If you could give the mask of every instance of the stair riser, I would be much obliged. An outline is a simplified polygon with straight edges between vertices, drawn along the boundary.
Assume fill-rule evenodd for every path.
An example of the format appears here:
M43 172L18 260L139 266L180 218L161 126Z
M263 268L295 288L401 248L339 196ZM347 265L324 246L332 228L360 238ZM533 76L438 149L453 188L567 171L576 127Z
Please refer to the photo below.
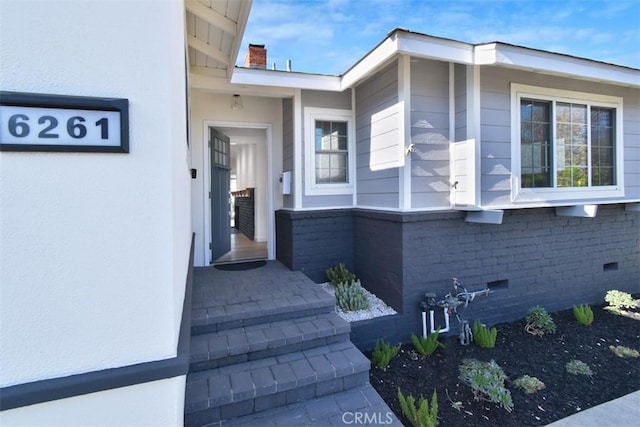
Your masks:
M198 361L190 363L190 372L197 372L234 364L270 357L277 356L339 342L347 341L349 338L349 332L337 334L304 341L300 341L292 344L284 344L276 346L269 345L266 349L212 359Z
M317 315L322 314L330 313L335 310L335 306L319 306L321 307L309 308L292 311L285 311L274 313L253 313L256 315L251 317L237 318L228 317L224 318L192 319L191 335L198 335L232 329L252 326L256 325Z
M369 374L367 370L342 377L325 380L284 391L279 391L259 397L245 400L185 414L185 426L201 426L223 420L259 412L305 400L313 399L329 394L351 389L368 383ZM185 407L186 412L193 408Z

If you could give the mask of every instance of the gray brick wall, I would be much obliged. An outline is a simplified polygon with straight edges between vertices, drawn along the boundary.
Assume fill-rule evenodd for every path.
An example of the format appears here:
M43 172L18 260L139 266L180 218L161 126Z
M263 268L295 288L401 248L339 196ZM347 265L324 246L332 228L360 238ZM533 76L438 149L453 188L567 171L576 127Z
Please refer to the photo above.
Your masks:
M281 262L294 271L301 271L317 283L326 282L325 270L336 265L342 261L350 270L354 271L353 256L353 217L351 211L347 210L294 212L279 209L276 213L276 258Z
M489 282L508 281L507 287L497 287L490 296L477 299L462 314L471 319L479 318L486 323L491 324L523 317L531 306L539 304L552 311L568 308L577 303L600 303L608 289L618 289L640 293L640 216L636 213L624 211L624 205L600 206L597 218L579 218L557 217L553 208L505 211L502 225L464 223L462 218L439 218L443 214L437 214L425 221L405 215L404 244L404 269L403 292L405 313L418 312L417 306L424 292L447 293L453 276L470 290L485 287ZM608 269L604 265L617 262L617 270Z
M362 280L363 285L402 313L392 320L385 320L384 335L391 340L407 341L412 332L421 333L421 318L419 304L425 292L434 292L440 297L450 290L453 276L470 290L481 289L489 283L501 282L488 297L478 297L468 308L460 310L462 317L471 320L479 319L488 325L523 318L532 305L541 304L550 312L581 303L600 304L607 290L618 289L633 293L640 293L640 214L623 210L625 205L601 205L595 218L557 217L553 208L527 209L505 211L501 225L466 223L462 212L413 213L383 213L361 210L301 214L289 212L287 216L292 263L288 267L306 272L313 280L322 281L324 269L338 262L346 262ZM355 342L376 342L369 335L360 339L351 335ZM352 230L353 243L348 244L349 226ZM442 313L438 312L436 317L443 324ZM452 318L454 332L458 323ZM389 326L397 331L394 337Z

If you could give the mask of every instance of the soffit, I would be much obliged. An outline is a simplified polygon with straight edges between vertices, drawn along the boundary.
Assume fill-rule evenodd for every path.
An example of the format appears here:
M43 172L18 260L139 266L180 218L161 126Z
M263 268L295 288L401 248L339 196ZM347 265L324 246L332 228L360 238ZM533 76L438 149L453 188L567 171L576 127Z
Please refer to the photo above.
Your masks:
M216 75L223 76L229 79L234 68L251 6L253 0L185 0L188 55L189 64L190 68L197 67L206 69Z

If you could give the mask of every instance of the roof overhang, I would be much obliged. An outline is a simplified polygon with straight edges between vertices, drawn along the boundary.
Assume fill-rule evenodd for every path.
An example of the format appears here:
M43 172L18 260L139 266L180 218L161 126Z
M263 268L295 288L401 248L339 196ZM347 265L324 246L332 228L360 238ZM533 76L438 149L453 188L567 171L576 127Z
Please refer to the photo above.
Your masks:
M296 89L335 91L339 92L354 87L393 61L400 55L437 60L466 65L491 66L505 67L533 72L636 88L640 87L640 70L581 58L497 42L476 45L449 39L431 36L395 28L387 37L342 75L337 76L236 67L228 65L224 73L217 70L213 73L201 71L210 67L191 66L191 75L192 87L207 90L245 93L239 89L248 90L255 86L262 87L264 92L269 87L271 93L289 93ZM244 31L245 20L237 37L241 38ZM235 63L236 49L234 58L229 64ZM197 0L187 0L188 4Z
M204 68L224 76L227 80L231 79L251 8L252 0L219 0L205 4L197 0L185 0L186 20L186 40L189 68L197 67Z
M493 65L519 69L536 72L563 76L618 85L636 87L640 87L640 71L635 69L605 63L571 56L500 43L495 43L474 46L475 57L474 64L481 65Z

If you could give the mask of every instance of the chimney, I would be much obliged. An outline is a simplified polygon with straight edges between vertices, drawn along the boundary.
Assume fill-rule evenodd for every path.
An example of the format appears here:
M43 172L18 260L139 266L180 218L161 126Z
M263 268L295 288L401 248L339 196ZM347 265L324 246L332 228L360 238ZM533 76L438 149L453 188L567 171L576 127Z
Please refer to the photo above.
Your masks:
M266 69L267 59L267 52L264 45L250 44L245 58L245 67Z

